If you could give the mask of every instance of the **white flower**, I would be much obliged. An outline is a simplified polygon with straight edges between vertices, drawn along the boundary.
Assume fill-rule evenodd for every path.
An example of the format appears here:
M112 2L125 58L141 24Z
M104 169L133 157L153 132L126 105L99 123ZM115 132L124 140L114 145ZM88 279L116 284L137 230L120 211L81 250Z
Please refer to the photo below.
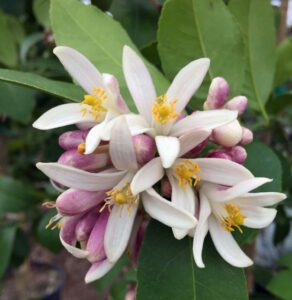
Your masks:
M102 134L108 122L121 114L129 112L128 108L120 93L117 79L113 75L107 74L101 74L87 58L77 51L71 48L63 46L59 46L54 49L54 53L59 59L67 71L73 78L88 94L84 96L84 100L80 103L72 103L60 105L44 113L39 119L34 122L33 126L39 129L46 130L73 124L83 124L92 126L95 125L90 131L86 139L86 146L84 150L85 154L93 152L102 138Z
M277 211L273 208L265 208L265 206L271 206L281 201L286 198L286 194L272 192L250 193L249 192L266 183L272 180L265 178L252 178L238 183L232 186L234 184L228 184L230 187L208 183L204 183L199 191L200 199L200 206L199 221L194 233L193 250L194 258L198 267L204 267L202 256L203 243L206 235L209 231L214 244L217 250L224 260L236 267L246 267L252 264L251 260L240 248L233 237L232 232L236 230L243 232L242 226L253 228L262 228L267 226L274 220Z

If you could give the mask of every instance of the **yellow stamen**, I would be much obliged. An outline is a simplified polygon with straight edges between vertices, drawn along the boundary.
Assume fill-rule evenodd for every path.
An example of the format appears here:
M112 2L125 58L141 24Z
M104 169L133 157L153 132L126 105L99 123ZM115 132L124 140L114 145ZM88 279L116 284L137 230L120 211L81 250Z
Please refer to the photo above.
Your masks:
M196 173L200 172L200 168L198 164L193 162L190 160L185 160L185 161L176 166L175 170L177 177L178 175L179 185L181 186L185 189L188 183L189 184L195 186L201 180L200 176L196 175Z
M93 93L90 95L85 95L83 101L79 104L86 104L90 106L91 106L91 108L85 107L81 109L81 112L84 117L87 113L88 113L92 115L96 120L103 116L103 114L108 110L103 106L103 102L107 100L107 95L105 91L105 90L100 87L96 88L93 88Z
M84 143L80 143L77 148L77 150L79 154L84 154L85 150L85 144Z
M164 124L173 119L178 118L179 114L174 112L174 105L176 104L177 100L170 102L167 101L167 95L163 95L156 98L154 103L152 107L152 113L157 123Z
M56 215L50 219L48 223L45 227L46 229L50 228L54 223L55 225L50 229L54 230L56 228L61 229L62 225L62 216L58 214Z
M244 219L247 218L241 213L240 208L239 206L231 204L227 204L226 203L225 208L228 214L228 217L225 217L222 223L223 228L228 231L231 232L235 231L234 227L238 229L240 233L243 233L243 231L240 226L244 223Z
M106 206L107 206L110 211L113 205L119 205L120 207L120 215L121 215L125 204L127 207L128 215L130 215L133 206L137 204L138 200L138 196L134 196L130 188L130 184L126 183L121 189L113 189L105 194L109 195L108 196L105 200L105 202L103 206L100 211L103 211Z

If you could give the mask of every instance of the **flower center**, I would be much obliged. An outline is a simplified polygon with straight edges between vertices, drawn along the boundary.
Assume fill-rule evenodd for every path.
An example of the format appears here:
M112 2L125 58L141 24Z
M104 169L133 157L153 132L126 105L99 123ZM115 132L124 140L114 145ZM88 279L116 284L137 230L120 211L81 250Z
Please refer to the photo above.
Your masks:
M227 204L226 203L225 208L226 211L228 215L229 216L224 218L222 224L224 229L230 232L232 232L235 230L234 227L238 229L240 233L243 233L243 231L240 226L243 224L244 220L246 217L241 213L240 208L239 206L231 204Z
M156 98L154 103L152 107L152 112L153 116L157 123L164 124L168 122L169 120L177 118L179 114L174 112L174 106L177 101L177 100L171 101L173 102L168 103L166 95L163 95Z
M108 207L111 212L112 205L119 205L120 207L120 215L121 215L125 204L127 207L128 214L130 214L133 206L137 204L138 200L138 196L134 196L132 193L129 182L128 184L127 182L121 189L117 189L117 188L113 189L106 193L109 197L105 198L105 202L103 206L100 211L103 211L106 206Z
M105 91L105 90L100 87L96 88L93 88L93 93L89 95L85 95L83 101L79 104L85 104L90 106L92 108L85 107L81 109L81 112L84 117L87 113L88 113L92 115L96 120L102 116L108 110L104 107L103 102L107 100L107 95Z
M195 186L201 180L200 176L196 175L196 173L200 172L200 168L198 164L193 162L190 160L185 160L185 161L176 166L175 170L177 177L178 175L179 185L180 185L185 189L188 183L189 184Z

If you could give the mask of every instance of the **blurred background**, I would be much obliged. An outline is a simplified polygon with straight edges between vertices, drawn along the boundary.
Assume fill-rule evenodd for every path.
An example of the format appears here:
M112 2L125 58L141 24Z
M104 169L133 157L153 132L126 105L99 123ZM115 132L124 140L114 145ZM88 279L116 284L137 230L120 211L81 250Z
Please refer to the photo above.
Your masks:
M48 109L59 104L60 100L52 96L23 87L0 81L0 300L48 299L88 299L125 299L126 293L130 298L136 275L133 268L129 269L127 257L123 258L118 265L108 276L94 284L86 285L83 279L89 265L86 261L77 260L64 251L59 241L58 230L46 230L45 226L55 212L42 207L42 202L53 200L59 195L44 175L35 168L36 161L56 161L62 152L58 144L58 136L66 130L64 128L43 132L34 129L31 125L35 119ZM291 177L291 155L292 80L292 28L292 2L286 0L272 1L277 29L277 42L279 46L277 52L276 84L266 106L270 117L270 122L267 126L261 118L250 110L244 116L244 125L253 130L257 140L271 147L281 164L283 172L282 181L282 191L288 194L288 199L278 206L279 213L274 223L258 235L256 240L251 236L245 247L249 254L255 258L256 267L248 271L247 278L255 299L292 299L291 283L292 278L292 250L292 233L290 229L292 213L292 199L289 193ZM50 0L0 0L0 67L39 74L48 78L65 81L71 80L52 52L55 45L49 18L49 10ZM84 5L92 3L110 14L121 23L143 54L160 69L160 62L156 47L156 31L163 0L84 0Z

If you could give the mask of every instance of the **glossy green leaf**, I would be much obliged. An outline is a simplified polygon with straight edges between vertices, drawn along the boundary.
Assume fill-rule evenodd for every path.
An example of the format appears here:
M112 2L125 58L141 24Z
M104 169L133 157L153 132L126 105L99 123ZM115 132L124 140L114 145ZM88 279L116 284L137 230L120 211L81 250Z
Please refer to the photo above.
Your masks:
M231 94L235 95L240 93L243 80L245 63L243 39L238 24L228 10L222 0L167 0L163 7L159 23L158 40L158 49L162 63L163 69L171 80L179 70L185 65L191 61L203 57L209 57L211 60L211 65L209 70L209 74L206 78L204 88L204 93L200 96L205 98L210 79L219 76L224 76L228 81L231 88Z
M0 278L2 278L9 264L10 259L12 252L15 236L16 231L16 227L12 226L2 227L0 229Z
M219 257L210 241L205 241L203 256L206 265L206 269L199 269L195 266L192 251L192 239L188 238L179 241L174 238L170 229L155 221L151 221L144 238L138 261L138 281L137 300L167 300L171 299L188 300L248 300L244 275L242 270L231 266L226 263Z
M112 17L104 13L95 6L87 6L76 0L52 0L51 5L51 22L55 38L58 45L64 45L69 46L77 50L86 56L101 72L113 74L118 78L122 92L129 106L132 108L134 107L133 102L129 96L126 86L122 71L122 49L125 44L137 50L126 32L119 23L115 21ZM155 84L159 93L165 93L168 82L156 68L149 64L148 65Z
M35 91L27 88L16 86L10 83L0 82L0 113L7 115L13 119L27 124L31 120L32 112L35 106Z
M277 86L283 83L292 77L292 39L291 37L286 39L278 46L277 51L277 57L276 72L275 76L274 85Z
M292 93L290 92L283 95L271 98L267 104L267 109L270 114L276 115L284 110L289 106L292 106Z
M292 270L286 270L278 273L274 276L267 286L268 291L275 295L281 299L286 300L291 300L292 298L292 291L291 287L292 275Z
M33 3L33 11L36 18L39 23L40 24L44 27L50 27L49 11L50 5L50 0L34 0Z
M279 259L278 264L281 267L285 267L291 270L292 270L292 253L287 253L289 254L284 255Z
M237 19L244 34L246 47L246 54L247 59L245 80L242 92L247 97L252 108L261 111L267 122L268 118L265 109L265 104L267 101L273 86L274 75L275 71L275 61L276 57L275 52L275 30L273 9L269 0L231 0L229 3L229 7L231 11Z
M51 94L58 97L76 102L78 102L83 99L84 92L81 88L73 84L48 79L39 75L25 72L4 69L0 69L0 80L11 83L28 87L47 93Z

